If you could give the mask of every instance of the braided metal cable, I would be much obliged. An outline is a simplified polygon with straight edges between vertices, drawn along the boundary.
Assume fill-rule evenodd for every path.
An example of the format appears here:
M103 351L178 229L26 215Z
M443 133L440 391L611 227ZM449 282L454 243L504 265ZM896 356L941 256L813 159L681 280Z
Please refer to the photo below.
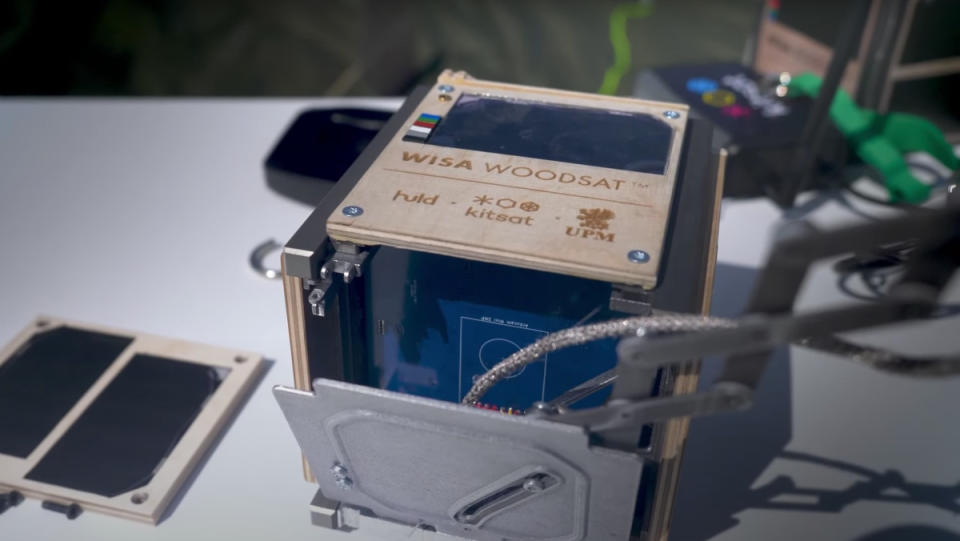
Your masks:
M915 377L943 377L960 375L960 358L918 358L908 357L886 350L855 344L833 335L824 336L799 340L794 344L837 355L870 367L876 370L901 375Z
M478 378L470 390L463 398L462 403L470 405L476 404L492 387L527 365L540 360L547 353L605 338L693 332L737 327L738 321L729 319L678 314L665 314L615 320L565 329L546 336L512 354ZM912 377L943 377L960 375L960 358L916 358L906 357L886 350L855 344L833 335L796 340L793 344L837 355L880 371Z
M539 360L548 353L562 349L606 338L636 335L668 334L683 332L691 332L736 327L736 322L730 319L678 314L668 314L621 319L569 328L548 335L514 353L496 365L477 379L471 389L462 399L462 403L472 405L476 403L496 384L512 375L523 367Z

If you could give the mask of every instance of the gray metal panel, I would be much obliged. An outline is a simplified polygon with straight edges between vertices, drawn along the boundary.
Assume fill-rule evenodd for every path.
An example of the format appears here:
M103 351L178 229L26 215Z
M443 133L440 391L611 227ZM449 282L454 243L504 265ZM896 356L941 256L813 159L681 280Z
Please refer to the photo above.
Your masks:
M515 540L565 540L628 539L643 461L635 454L590 447L588 435L579 427L490 411L320 378L314 382L314 394L278 386L273 391L325 495L350 505L371 509L379 517L411 524L431 524L440 532L486 541ZM560 481L500 508L474 525L453 519L458 510L530 474L547 476Z

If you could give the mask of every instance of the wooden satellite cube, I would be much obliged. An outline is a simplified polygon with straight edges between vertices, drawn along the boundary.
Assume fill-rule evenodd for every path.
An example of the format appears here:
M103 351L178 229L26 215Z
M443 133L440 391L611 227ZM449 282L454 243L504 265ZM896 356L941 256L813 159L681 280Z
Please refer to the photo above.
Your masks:
M460 403L476 378L502 359L552 332L582 324L661 311L703 313L709 309L723 158L710 155L710 128L690 119L685 105L577 93L476 80L463 73L445 71L434 86L416 90L284 248L284 281L297 392L278 388L277 395L325 499L401 524L428 524L437 531L473 539L517 538L572 539L660 537L666 533L687 424L684 419L645 427L634 449L608 449L564 433L552 449L523 435L560 430L559 424L522 415L536 403L548 401L617 364L614 339L554 352L501 383L485 397L484 411ZM698 368L694 362L682 369L661 371L654 392L661 396L695 391ZM494 445L484 460L488 442L502 440L502 453L557 453L565 466L503 465ZM553 492L541 498L523 499L509 483L533 477ZM602 407L610 389L588 396L570 408ZM623 461L625 485L614 483L610 471L616 461ZM422 461L408 456L446 455L425 471ZM377 441L361 438L370 422L379 424ZM462 430L481 437L474 447L463 447ZM407 487L403 499L389 491L399 484ZM618 502L612 511L600 511L611 497ZM403 477L417 471L422 483ZM566 477L558 471L588 472Z

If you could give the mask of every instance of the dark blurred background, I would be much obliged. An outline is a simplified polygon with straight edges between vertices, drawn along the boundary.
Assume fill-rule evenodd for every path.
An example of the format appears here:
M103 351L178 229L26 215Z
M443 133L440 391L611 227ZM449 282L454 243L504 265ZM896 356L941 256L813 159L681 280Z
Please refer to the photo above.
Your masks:
M585 91L597 91L613 58L609 34L610 13L621 0L357 0L301 1L289 0L213 2L178 0L91 0L77 3L54 0L5 0L0 8L0 94L14 95L277 96L362 95L402 95L420 81L432 81L443 67L464 69L476 77ZM640 68L689 61L740 60L747 36L754 30L759 4L756 0L674 0L657 2L652 17L628 22L633 73ZM629 94L632 84L629 74L620 86L619 94Z

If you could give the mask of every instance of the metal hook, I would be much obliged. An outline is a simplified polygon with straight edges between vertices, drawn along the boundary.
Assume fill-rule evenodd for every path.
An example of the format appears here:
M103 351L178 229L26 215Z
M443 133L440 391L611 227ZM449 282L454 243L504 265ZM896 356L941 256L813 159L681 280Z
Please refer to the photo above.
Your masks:
M264 258L274 251L281 248L283 246L274 239L268 239L255 247L249 257L249 264L253 270L262 276L268 279L280 279L281 275L281 271L276 269L266 267L264 263Z

